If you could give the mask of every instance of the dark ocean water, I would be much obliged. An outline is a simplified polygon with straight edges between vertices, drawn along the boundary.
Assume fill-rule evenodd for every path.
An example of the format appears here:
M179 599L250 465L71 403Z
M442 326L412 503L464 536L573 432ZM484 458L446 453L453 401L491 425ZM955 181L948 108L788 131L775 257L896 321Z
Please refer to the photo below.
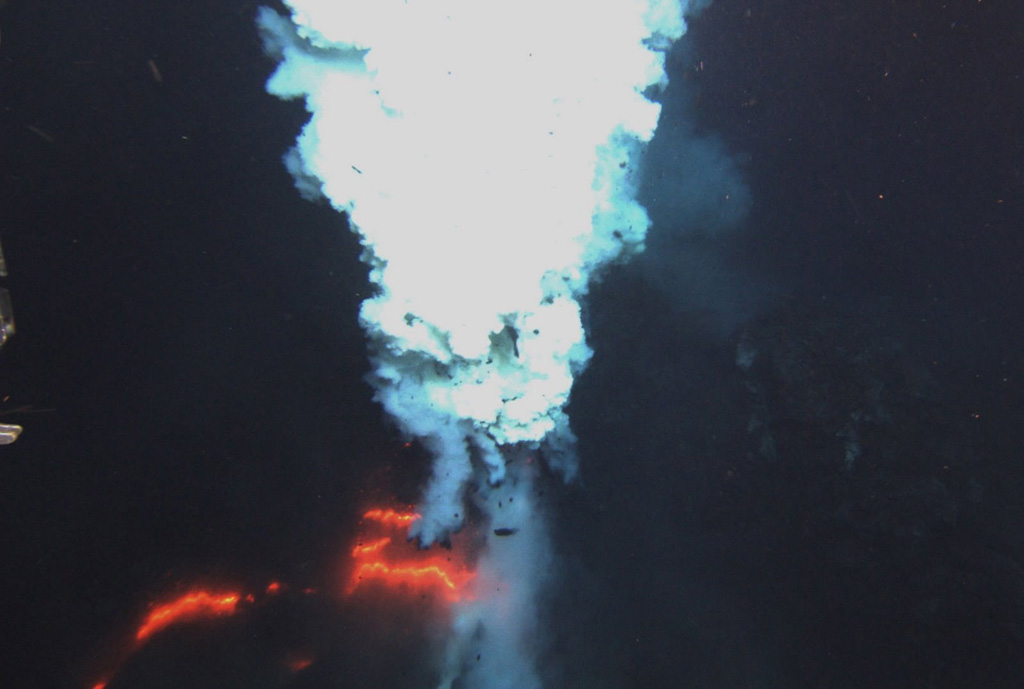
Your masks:
M594 289L585 311L595 358L575 390L570 410L583 462L578 485L545 487L562 567L544 605L546 633L539 662L551 687L1018 687L1024 674L1024 322L1024 5L995 2L714 2L670 61L677 126L698 137L714 137L749 193L749 210L727 231L680 232L667 200L651 233L660 257L615 269ZM273 64L262 54L250 2L7 2L0 10L0 227L18 332L0 351L0 422L23 424L23 436L0 452L0 687L90 687L124 659L121 649L149 602L194 582L257 589L272 580L287 582L288 592L216 625L175 628L128 659L107 687L427 687L429 614L413 605L381 617L373 600L347 604L330 590L362 509L381 494L413 502L428 461L417 447L405 447L362 383L368 366L356 310L368 287L357 244L340 214L300 199L280 159L306 118L302 105L281 103L262 90Z

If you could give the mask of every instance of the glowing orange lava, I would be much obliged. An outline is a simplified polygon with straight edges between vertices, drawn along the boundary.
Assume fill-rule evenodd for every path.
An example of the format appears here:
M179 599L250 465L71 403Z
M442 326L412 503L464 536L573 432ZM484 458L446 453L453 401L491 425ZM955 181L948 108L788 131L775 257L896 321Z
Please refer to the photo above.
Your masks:
M212 593L199 589L155 608L147 617L136 633L136 639L142 641L156 632L176 623L233 614L236 610L240 597L238 593Z
M383 524L398 526L408 526L414 521L420 518L420 515L413 512L397 512L392 509L383 510L381 509L372 509L363 514L364 519L377 521Z
M353 548L352 555L355 558L366 556L372 554L381 550L391 543L390 537L384 537L366 544L360 543Z
M350 552L354 562L347 590L350 595L361 585L371 581L378 582L388 589L429 595L446 602L453 603L471 598L471 584L475 575L467 563L463 541L453 537L451 547L422 549L407 539L395 537L395 533L405 532L421 516L410 510L374 509L364 513L359 540ZM118 660L100 676L106 679L91 681L90 689L103 689L125 661L158 633L171 626L225 617L260 606L291 591L304 596L317 596L320 592L314 587L293 588L284 582L273 580L263 586L249 591L213 590L196 586L178 598L151 604L150 611L134 632L134 639L127 637L119 647ZM309 652L298 652L284 659L286 666L294 673L301 672L316 660Z
M412 543L394 543L391 537L380 535L373 538L361 538L352 551L352 557L356 561L346 593L351 594L362 584L371 580L379 581L390 587L437 594L449 602L455 602L468 598L468 586L474 576L464 563L462 557L455 551L439 555L436 550L422 550ZM407 528L420 516L412 512L400 512L390 509L373 509L364 514L364 520L379 525L375 530Z
M156 634L170 626L178 624L196 623L232 615L263 604L284 594L289 590L289 586L281 581L273 580L260 589L246 593L221 590L216 592L196 585L187 593L172 600L151 604L149 613L134 633L134 640L130 637L119 644L117 659L111 662L111 667L102 676L106 679L94 680L89 689L104 689L111 678L116 675L121 665ZM313 657L307 654L300 659L303 669L313 662ZM300 591L305 595L317 595L316 589L306 588Z
M357 584L369 579L379 579L390 585L403 585L420 589L436 589L449 601L456 602L463 598L463 589L473 575L440 558L433 558L424 562L389 564L378 561L361 563L353 575Z

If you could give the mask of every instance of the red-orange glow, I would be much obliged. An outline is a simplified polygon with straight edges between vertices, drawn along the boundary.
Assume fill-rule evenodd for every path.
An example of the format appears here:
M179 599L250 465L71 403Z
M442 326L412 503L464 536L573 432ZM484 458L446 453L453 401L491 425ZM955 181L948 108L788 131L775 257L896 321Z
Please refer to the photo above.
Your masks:
M118 645L117 657L109 660L107 671L100 675L104 679L92 681L88 689L105 689L111 678L116 676L122 664L156 633L172 625L189 622L196 622L234 614L251 607L256 607L289 590L287 585L279 581L272 581L250 592L211 591L197 587L176 599L151 605L149 614L134 633L134 639L126 639ZM317 595L316 589L306 588L301 591L306 595ZM312 657L309 653L294 654L295 658Z
M180 622L233 614L241 597L236 593L212 593L205 591L195 591L170 602L156 607L148 616L136 633L136 639L140 641L173 624Z
M414 588L438 589L450 602L456 602L463 597L462 589L473 576L469 572L453 566L440 558L434 558L420 562L410 560L394 564L378 561L362 563L354 572L354 584L371 579L378 579L390 585L404 585Z
M300 672L308 667L313 663L313 659L308 657L292 657L287 660L287 665L289 670L294 673Z
M397 512L392 509L383 510L379 509L372 509L363 514L364 519L372 520L385 524L393 526L408 526L415 520L421 518L419 514L412 512Z
M361 543L354 547L351 555L356 558L369 555L379 551L388 545L392 541L388 536L365 544Z
M363 536L351 552L355 564L346 592L350 595L362 584L368 581L378 581L390 587L407 589L418 592L432 592L452 603L466 598L468 586L474 575L465 565L462 557L457 548L440 557L435 550L421 550L414 544L407 542L396 542L389 536L380 535L374 539ZM387 530L407 529L420 516L412 512L399 512L389 509L374 509L364 513L364 520L374 522L380 526L370 528L378 531Z

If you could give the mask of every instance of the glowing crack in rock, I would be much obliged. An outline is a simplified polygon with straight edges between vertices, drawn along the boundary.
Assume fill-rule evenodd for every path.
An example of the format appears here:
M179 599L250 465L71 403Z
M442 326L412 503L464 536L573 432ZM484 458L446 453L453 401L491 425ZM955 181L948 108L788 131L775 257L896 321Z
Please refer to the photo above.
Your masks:
M351 550L354 566L347 589L349 596L367 582L378 581L394 589L406 589L416 593L429 592L436 594L450 604L471 598L469 587L474 578L465 561L460 548L450 547L442 553L437 547L424 551L406 539L404 533L396 543L389 535L369 538L364 535ZM391 510L373 509L363 515L364 528L373 528L369 525L376 524L378 529L407 530L421 517L417 513Z
M136 639L140 641L173 624L205 618L225 616L234 614L240 600L239 593L213 593L203 590L191 592L171 601L156 606L136 632Z

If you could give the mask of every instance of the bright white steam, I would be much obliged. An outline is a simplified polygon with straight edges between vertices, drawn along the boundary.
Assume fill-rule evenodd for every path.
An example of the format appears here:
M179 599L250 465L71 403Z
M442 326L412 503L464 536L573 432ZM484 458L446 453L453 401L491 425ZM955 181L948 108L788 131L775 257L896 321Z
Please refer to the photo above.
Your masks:
M545 445L547 461L568 478L575 474L574 441L565 412L573 380L590 358L578 304L596 270L621 256L642 250L649 220L635 199L638 155L658 124L659 106L644 95L665 83L664 52L685 30L680 0L518 0L288 0L291 22L266 8L258 16L268 50L281 62L267 89L282 98L304 98L311 117L286 160L304 194L323 194L337 210L345 211L362 240L377 294L363 303L360 319L373 344L375 396L408 434L422 440L435 456L435 467L420 508L419 537L426 544L461 526L466 486L477 481L476 500L496 525L496 492L510 490L519 497L515 537L493 540L483 566L494 577L531 582L547 551L540 518L527 510L531 471L519 471L503 486L509 449ZM529 601L524 596L512 621L502 618L500 601L480 602L462 612L444 674L447 682L462 674L467 686L532 686L522 678L469 680L478 670L461 671L470 638L479 645L481 624L494 639L504 624L514 646L530 631Z

